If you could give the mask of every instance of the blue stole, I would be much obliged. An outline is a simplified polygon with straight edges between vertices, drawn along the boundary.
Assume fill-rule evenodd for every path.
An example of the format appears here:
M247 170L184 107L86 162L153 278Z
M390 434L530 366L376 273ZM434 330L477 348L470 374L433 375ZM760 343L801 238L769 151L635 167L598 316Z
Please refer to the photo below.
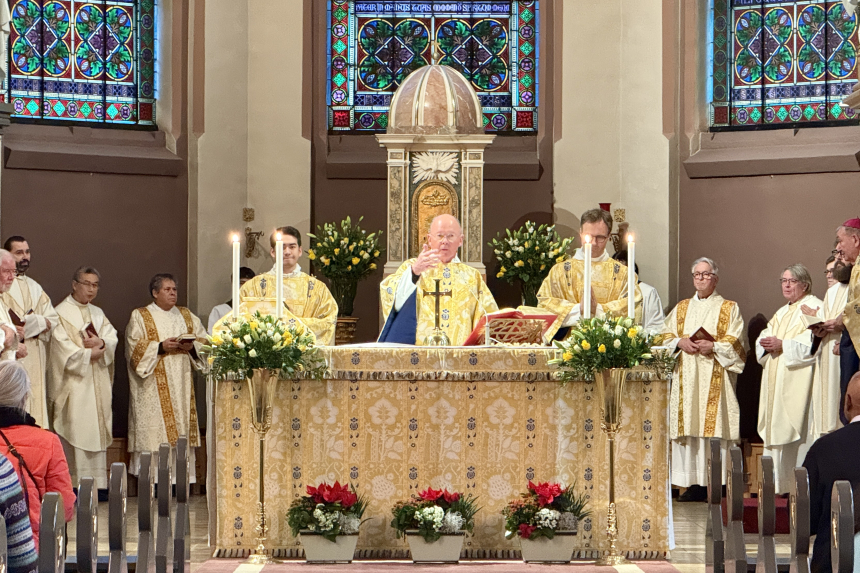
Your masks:
M385 342L416 345L417 317L417 288L405 302L400 311L396 311L393 305L377 342Z

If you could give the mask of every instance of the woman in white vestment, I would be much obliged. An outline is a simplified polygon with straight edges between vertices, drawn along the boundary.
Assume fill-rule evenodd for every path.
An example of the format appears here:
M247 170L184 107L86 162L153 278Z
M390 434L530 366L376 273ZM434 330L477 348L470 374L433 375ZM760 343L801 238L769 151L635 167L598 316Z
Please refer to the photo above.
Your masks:
M776 312L756 342L756 357L763 368L758 416L758 432L764 443L763 455L773 457L777 493L787 493L793 479L793 469L801 464L811 443L808 428L815 357L812 353L813 336L803 319L802 306L815 309L819 318L823 317L823 302L811 294L812 280L809 272L803 264L794 264L785 269L780 279L782 294L789 302Z

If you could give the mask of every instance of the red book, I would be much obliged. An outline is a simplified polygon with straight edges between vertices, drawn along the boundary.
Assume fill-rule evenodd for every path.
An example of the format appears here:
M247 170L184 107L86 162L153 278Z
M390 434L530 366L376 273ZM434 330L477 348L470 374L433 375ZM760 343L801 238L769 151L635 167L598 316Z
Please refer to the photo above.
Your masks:
M543 335L557 319L557 315L549 313L533 314L513 309L507 309L487 314L480 319L476 326L463 344L463 346L482 345L485 341L485 331L487 320L490 319L490 329L491 337L503 343L524 343L543 344Z
M81 329L82 334L85 334L90 337L98 337L98 334L93 324L92 323L88 323L83 329Z
M9 309L9 315L12 322L14 326L18 326L22 327L25 326L25 321L20 318L12 309Z
M697 342L702 340L706 340L711 342L715 342L715 338L705 329L701 326L698 330L689 337L693 342Z

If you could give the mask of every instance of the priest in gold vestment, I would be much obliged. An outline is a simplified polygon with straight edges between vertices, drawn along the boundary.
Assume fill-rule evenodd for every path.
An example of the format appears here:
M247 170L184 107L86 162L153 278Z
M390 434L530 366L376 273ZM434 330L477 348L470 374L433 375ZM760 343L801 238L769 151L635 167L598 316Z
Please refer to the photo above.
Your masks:
M853 267L848 285L847 303L842 314L832 322L841 322L844 327L839 345L840 351L840 385L841 395L839 412L844 425L850 423L844 413L845 394L850 380L854 374L860 370L860 263L860 218L854 218L847 221L837 229L837 244L836 249L837 255L844 263L853 265ZM831 321L826 321L826 325L829 330L834 326Z
M785 269L780 280L783 295L789 303L778 309L756 342L756 358L763 367L757 429L764 445L763 455L771 456L774 464L776 493L787 493L794 478L793 469L801 464L811 444L809 428L811 397L815 358L812 353L813 335L802 318L802 306L817 309L817 316L822 317L823 302L811 294L812 281L808 270L802 264L794 264Z
M719 271L714 261L703 257L693 262L692 273L696 295L692 298L681 301L671 312L663 324L664 345L679 352L670 397L671 483L688 489L678 501L702 501L706 500L708 441L715 437L720 439L723 460L727 459L727 451L740 437L740 411L735 389L737 374L743 371L746 358L743 342L744 322L736 302L725 299L716 292ZM690 339L701 328L705 329L715 341ZM725 484L725 464L722 473Z
M483 315L498 310L497 304L477 270L459 261L456 253L464 239L460 224L455 217L446 214L435 217L431 223L426 243L418 257L403 262L396 272L383 280L380 287L381 308L386 321L378 341L421 345L435 327L437 300L439 295L440 327L448 337L451 345L462 345Z
M196 480L195 467L195 449L200 446L200 438L194 386L194 370L202 370L206 365L200 354L202 345L207 343L206 331L199 319L186 308L177 306L177 289L175 280L168 274L157 274L150 282L153 303L133 311L126 330L126 357L128 362L129 388L128 449L131 454L129 473L139 475L141 453L157 451L163 442L175 447L179 436L188 436L190 475L192 483ZM171 449L174 458L176 449Z
M628 304L628 270L625 265L610 258L605 250L614 224L610 213L601 209L592 209L582 214L580 232L583 245L586 234L592 237L592 317L626 315ZM584 253L580 247L572 258L554 265L538 292L538 306L555 314L559 317L545 333L546 341L566 337L570 327L577 323L582 316L581 302L583 297ZM642 294L637 285L635 294L636 322L642 324Z
M300 322L314 334L318 345L334 345L338 310L337 303L324 283L302 271L298 261L302 253L300 232L292 226L285 226L276 230L270 237L271 255L275 258L276 234L281 233L284 248L283 257L283 294L285 307L282 315L284 320ZM259 310L262 314L275 314L276 298L276 265L270 271L263 273L248 281L242 287L240 293L240 312L251 314ZM218 322L213 330L218 333L233 316L228 313Z

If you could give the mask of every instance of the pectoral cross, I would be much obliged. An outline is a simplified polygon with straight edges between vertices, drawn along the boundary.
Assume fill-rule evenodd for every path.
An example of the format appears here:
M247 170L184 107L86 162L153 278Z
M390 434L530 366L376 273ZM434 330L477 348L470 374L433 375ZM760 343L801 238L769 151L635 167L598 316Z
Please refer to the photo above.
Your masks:
M452 296L452 290L440 291L440 279L435 279L435 291L430 291L424 290L424 296L435 296L435 328L440 330L440 305L441 297L446 296Z

